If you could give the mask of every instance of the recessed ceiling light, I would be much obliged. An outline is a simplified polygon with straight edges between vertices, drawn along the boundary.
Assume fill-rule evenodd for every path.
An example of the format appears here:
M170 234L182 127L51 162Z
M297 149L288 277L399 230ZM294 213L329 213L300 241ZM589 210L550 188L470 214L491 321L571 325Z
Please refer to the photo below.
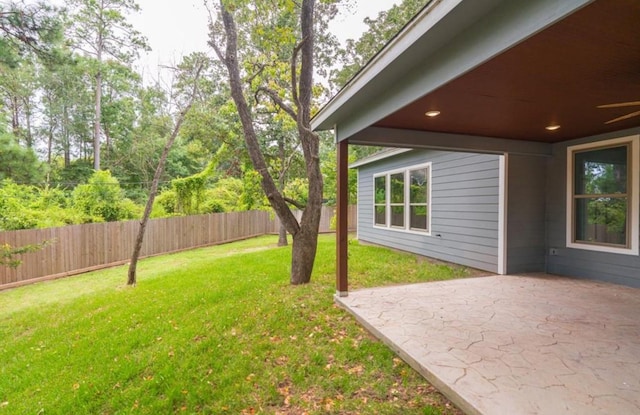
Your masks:
M440 113L440 111L434 110L433 111L429 111L425 113L426 116L431 117L435 117L439 115Z
M559 129L560 129L561 126L556 124L553 124L546 127L545 128L546 130L551 131L555 131Z

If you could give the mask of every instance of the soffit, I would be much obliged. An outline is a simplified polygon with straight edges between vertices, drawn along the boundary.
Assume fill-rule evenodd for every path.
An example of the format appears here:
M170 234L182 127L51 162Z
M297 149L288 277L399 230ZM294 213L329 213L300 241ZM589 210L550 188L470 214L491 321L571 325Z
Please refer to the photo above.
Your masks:
M599 109L598 105L640 100L640 3L636 0L598 0L416 101L375 123L377 127L397 128L549 142L555 142L640 126L640 116L609 124L605 121L639 110L640 106ZM439 116L432 118L425 117L425 112L430 110L442 111ZM544 127L557 123L561 128L554 132L547 131Z

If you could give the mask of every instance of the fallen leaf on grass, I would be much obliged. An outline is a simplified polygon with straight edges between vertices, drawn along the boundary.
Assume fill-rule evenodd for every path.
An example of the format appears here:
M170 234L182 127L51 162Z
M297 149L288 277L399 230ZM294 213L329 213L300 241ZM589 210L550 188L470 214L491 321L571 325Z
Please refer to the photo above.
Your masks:
M276 361L276 365L281 366L285 365L289 360L290 359L286 356L281 356L277 358L276 357L275 363Z
M325 398L324 403L324 407L327 412L331 411L335 403L334 402L331 398Z

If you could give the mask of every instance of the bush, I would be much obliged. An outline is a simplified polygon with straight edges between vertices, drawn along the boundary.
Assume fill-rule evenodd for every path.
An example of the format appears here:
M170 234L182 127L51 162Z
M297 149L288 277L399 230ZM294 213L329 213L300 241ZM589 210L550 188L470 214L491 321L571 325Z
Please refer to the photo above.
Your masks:
M83 213L87 215L91 218L99 218L105 221L114 221L134 219L141 216L141 210L135 203L128 199L126 199L117 179L111 176L110 171L96 171L90 178L87 184L80 185L75 188L72 195L74 206Z
M32 186L22 186L17 184L10 179L6 179L1 182L0 189L0 230L15 230L36 228L38 223L31 206L33 202L37 197L37 190Z
M167 189L158 194L155 200L154 207L158 206L162 207L163 211L170 215L172 214L176 214L177 200L177 196L175 190L171 189Z

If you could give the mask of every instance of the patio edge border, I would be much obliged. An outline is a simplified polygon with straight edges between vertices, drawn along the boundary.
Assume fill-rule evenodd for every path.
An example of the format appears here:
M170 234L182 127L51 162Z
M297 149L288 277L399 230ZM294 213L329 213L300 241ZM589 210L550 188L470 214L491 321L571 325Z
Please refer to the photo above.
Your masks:
M348 312L367 330L386 345L397 355L419 373L440 392L457 406L461 410L468 415L484 415L480 411L463 397L446 384L446 382L442 381L426 367L422 365L414 358L409 354L402 350L402 348L386 336L355 313L349 305L344 302L348 297L340 297L335 294L334 301L338 306Z

